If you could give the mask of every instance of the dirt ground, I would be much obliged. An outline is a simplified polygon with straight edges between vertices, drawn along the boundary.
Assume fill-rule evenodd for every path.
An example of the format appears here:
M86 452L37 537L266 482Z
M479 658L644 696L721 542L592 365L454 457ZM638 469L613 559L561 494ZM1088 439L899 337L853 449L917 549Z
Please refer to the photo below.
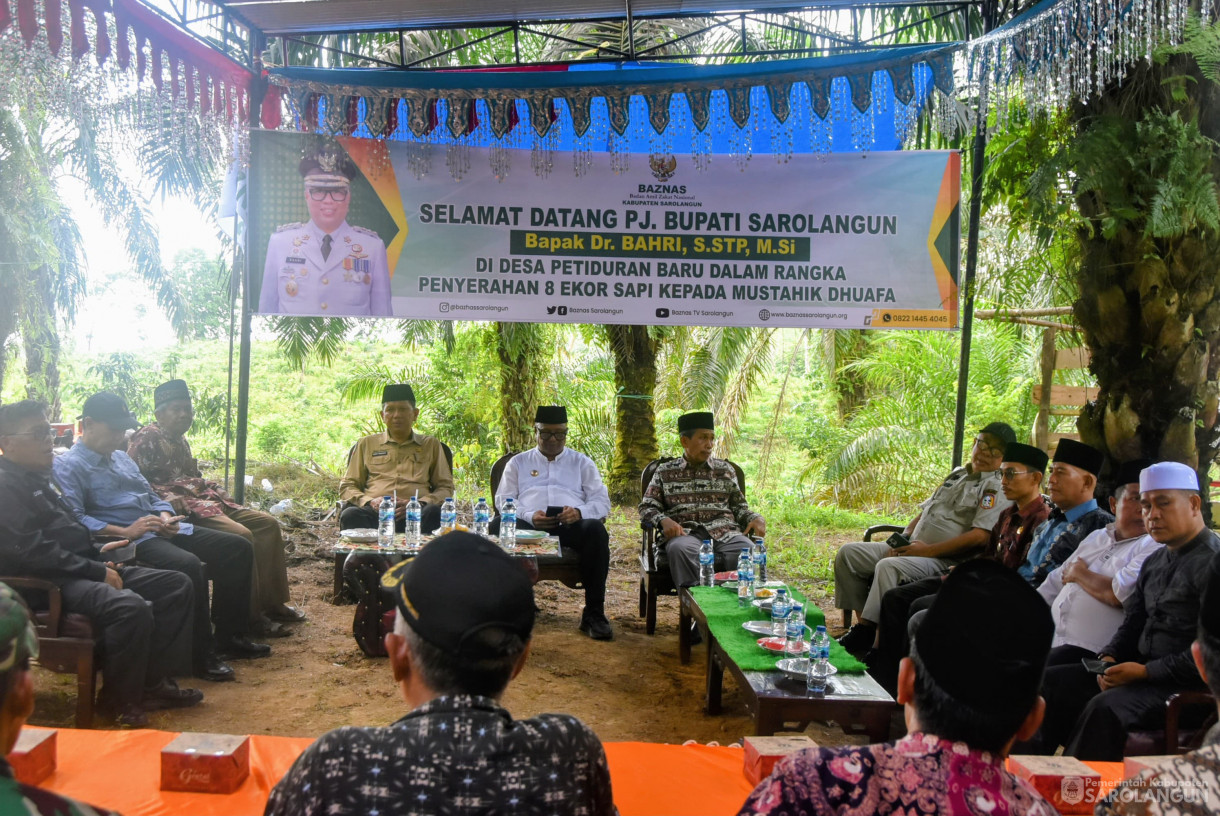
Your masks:
M743 698L726 675L723 713L712 717L702 713L706 651L697 647L688 666L678 662L677 603L673 596L659 599L657 633L648 636L638 612L638 525L626 522L612 528L612 559L606 610L616 632L612 642L594 642L577 630L584 594L552 581L536 585L538 615L530 660L504 696L505 706L518 718L552 711L573 714L592 727L602 740L678 743L689 740L727 744L753 732ZM190 678L181 683L201 688L207 697L197 708L150 714L150 727L166 730L315 737L341 725L378 725L393 722L407 711L391 679L387 660L364 657L351 635L353 605L332 605L334 524L307 523L289 530L289 577L293 602L307 613L309 620L295 626L294 636L271 640L273 654L265 659L234 661L238 682L212 683ZM32 724L71 727L75 702L75 677L36 670L37 704ZM842 744L852 740L832 725L813 723L807 732L822 744Z

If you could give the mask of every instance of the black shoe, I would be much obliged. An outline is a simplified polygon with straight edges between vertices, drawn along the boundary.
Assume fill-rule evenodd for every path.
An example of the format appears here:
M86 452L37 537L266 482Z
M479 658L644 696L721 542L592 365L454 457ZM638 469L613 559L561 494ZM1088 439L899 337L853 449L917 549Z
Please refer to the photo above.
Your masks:
M185 689L179 688L174 680L167 678L161 681L156 687L145 688L141 706L146 711L191 707L201 702L204 697L203 692L197 689L189 688Z
M305 613L295 607L285 604L281 604L266 613L268 617L275 621L290 623L302 622L307 620Z
M202 666L197 667L195 671L195 677L215 682L235 681L235 673L233 668L221 660L215 652L209 654L204 658Z
M253 642L244 636L234 636L217 640L216 649L219 654L229 659L248 659L265 657L271 655L271 647L266 644Z
M252 632L256 635L263 638L277 638L292 636L292 630L281 623L277 622L266 615L262 615L252 626Z
M120 708L114 719L116 725L128 728L145 728L148 724L148 719L147 715L141 706L137 704L127 704Z
M868 652L874 646L877 630L876 625L860 622L850 628L849 632L839 638L838 643L848 652L854 656L858 657Z
M588 635L593 639L607 641L613 639L613 631L610 623L604 614L586 614L581 617L580 630Z
M691 646L693 646L701 644L703 640L702 633L696 621L692 620L690 624L689 642Z

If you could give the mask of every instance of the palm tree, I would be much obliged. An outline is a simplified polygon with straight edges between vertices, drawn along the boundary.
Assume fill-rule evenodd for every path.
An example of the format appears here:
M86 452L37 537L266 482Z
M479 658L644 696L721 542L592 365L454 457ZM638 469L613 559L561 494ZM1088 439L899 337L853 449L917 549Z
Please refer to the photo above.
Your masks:
M83 182L91 205L121 238L135 273L149 284L174 328L182 329L185 312L178 287L162 265L145 179L153 179L153 193L207 195L219 183L215 170L224 145L222 134L208 123L157 99L139 98L131 88L115 90L100 71L90 71L66 57L53 57L41 42L26 48L14 27L0 34L0 61L7 69L0 77L0 188L23 193L10 195L0 213L0 285L5 293L0 310L0 344L19 339L24 350L28 396L47 401L53 418L59 415L59 329L73 320L78 303L86 294L83 243L60 185L70 176ZM0 355L0 386L7 356Z

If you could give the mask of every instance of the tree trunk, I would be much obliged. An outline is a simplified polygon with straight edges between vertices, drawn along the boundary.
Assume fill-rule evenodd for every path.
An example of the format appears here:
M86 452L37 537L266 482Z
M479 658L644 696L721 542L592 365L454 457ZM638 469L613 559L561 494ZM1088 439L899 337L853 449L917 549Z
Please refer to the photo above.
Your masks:
M616 503L636 505L640 497L640 477L645 466L658 456L653 400L657 379L656 358L657 344L645 326L607 325L605 331L614 360L615 382L617 394L615 409L616 421L614 462L606 483L611 497Z
M835 394L839 421L847 420L867 399L867 386L861 373L848 365L863 358L867 348L867 337L864 330L841 330L827 329L822 331L823 355L829 384Z
M1139 457L1184 462L1198 471L1206 498L1207 472L1220 439L1217 423L1220 322L1220 241L1214 231L1200 225L1174 237L1155 237L1149 227L1151 205L1142 209L1138 218L1125 219L1109 239L1101 232L1116 205L1095 190L1077 194L1077 205L1088 222L1079 234L1083 257L1077 274L1081 293L1074 310L1093 358L1090 368L1099 386L1098 399L1085 407L1077 425L1084 441L1108 453L1114 465ZM1188 123L1197 110L1200 133L1211 139L1220 138L1219 101L1215 84L1201 76L1191 59L1177 56L1164 65L1132 67L1121 84L1074 112L1078 133L1087 134L1102 116L1121 117L1132 124L1124 133L1124 161L1113 162L1114 174L1129 174L1128 190L1155 184L1158 170L1143 158L1165 142L1154 144L1139 126L1150 115L1182 111ZM1211 178L1220 178L1220 163L1211 150ZM1174 89L1186 91L1188 102L1173 99ZM1181 224L1196 223L1182 214Z
M52 421L59 421L61 411L58 363L60 344L55 318L56 312L51 277L54 273L50 267L44 266L38 269L37 290L26 302L27 311L22 317L22 334L26 364L26 389L28 398L44 402L47 406L47 416Z
M496 352L500 362L500 386L501 414L506 452L519 452L534 446L533 417L539 399L542 365L547 351L545 339L539 327L533 324L515 324L495 323Z

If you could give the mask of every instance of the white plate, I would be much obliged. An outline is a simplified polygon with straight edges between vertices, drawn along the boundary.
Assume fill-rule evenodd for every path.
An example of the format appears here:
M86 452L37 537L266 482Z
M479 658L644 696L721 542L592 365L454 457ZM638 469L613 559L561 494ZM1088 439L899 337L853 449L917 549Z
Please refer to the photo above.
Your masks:
M807 678L808 664L808 658L785 658L777 661L777 669L789 677L803 681ZM837 673L837 668L833 665L829 665L829 674L833 675Z
M743 622L743 628L752 633L768 636L772 634L771 621L760 620L762 621L749 621ZM807 633L813 632L807 624L805 628Z
M353 528L340 531L340 537L349 541L360 543L376 543L378 539L377 530L372 528Z

